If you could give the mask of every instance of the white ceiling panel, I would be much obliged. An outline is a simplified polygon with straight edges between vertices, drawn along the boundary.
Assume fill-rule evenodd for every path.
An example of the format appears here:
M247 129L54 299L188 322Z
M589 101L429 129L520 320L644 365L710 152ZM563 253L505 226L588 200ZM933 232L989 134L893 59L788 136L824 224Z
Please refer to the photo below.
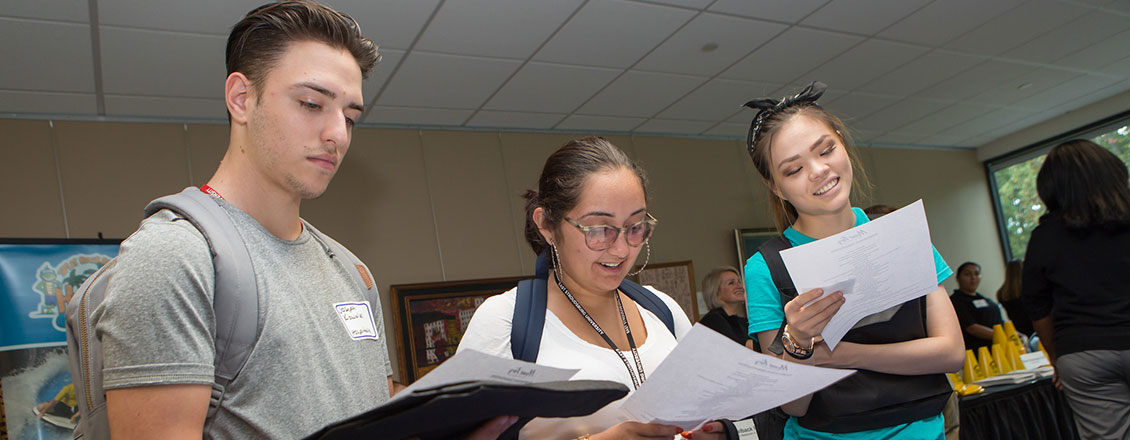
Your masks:
M63 93L41 92L30 92L11 90L0 90L0 114L8 112L30 114L89 115L97 112L96 96L92 93Z
M224 62L225 38L218 36L124 29L103 26L101 33L103 84L105 92L109 94L166 96L222 99L226 68ZM195 61L190 63L184 62L187 58Z
M933 100L928 100L911 98L896 103L859 120L855 122L852 126L865 130L884 131L893 131L901 127L933 114L952 104L951 103Z
M751 100L766 96L780 88L781 84L774 84L715 79L698 88L659 114L660 118L707 121L717 121L722 120L741 109L743 104Z
M945 0L933 2L879 33L879 37L931 46L939 46L983 24L996 16L1021 4L1025 0Z
M517 128L540 129L551 129L567 115L564 114L540 113L528 112L492 111L484 110L476 113L467 124L468 126L483 127Z
M11 17L63 21L89 24L88 0L42 0L38 1L16 0L0 0L0 17Z
M1130 28L1130 18L1105 12L1092 12L1073 22L1065 24L1050 32L1046 33L1002 54L1005 57L1040 63L1049 63L1094 45Z
M986 90L1001 86L1007 83L1013 83L1016 79L1037 68L1030 65L996 60L989 60L918 92L914 95L925 98L962 100L971 98ZM1015 83L1010 87L1016 87Z
M773 0L718 0L708 9L712 11L733 14L753 18L758 18L789 23L795 23L807 16L828 2L828 0L791 0L787 1Z
M1130 77L1130 57L1127 57L1106 66L1101 69L1102 72L1107 74L1114 75L1121 78L1125 78Z
M68 92L94 92L93 67L89 26L80 24L35 22L25 20L0 18L0 48L0 58L5 66L0 69L0 87L7 89ZM18 44L26 40L35 35L36 44Z
M870 143L886 146L903 147L913 146L926 137L919 134L892 132L888 132L868 139Z
M462 0L445 2L415 47L427 51L524 59L528 57L583 3L579 0Z
M199 0L170 2L119 0L98 0L99 22L104 25L148 29L156 29L227 36L234 24L250 11L266 2L259 0Z
M1065 67L1092 70L1099 70L1113 62L1130 56L1130 31L1124 31L1105 40L1056 60L1053 64Z
M522 63L518 61L414 52L402 61L401 67L389 82L377 103L383 106L416 106L442 108L462 108L471 109L478 108Z
M992 111L950 128L946 130L954 136L966 135L970 137L975 137L980 136L988 132L1021 119L1031 116L1033 112L1023 109L1009 107Z
M749 127L747 124L727 123L720 123L702 134L714 136L739 137L744 140L747 136Z
M968 137L962 136L957 136L949 134L939 134L919 140L919 145L930 147L948 148L961 147L971 147L971 145L966 145L961 142Z
M405 53L404 51L383 48L379 50L381 60L374 67L369 76L363 83L363 90L366 103L371 103L376 96L383 88L391 75L402 60Z
M111 116L139 117L154 118L177 118L227 120L226 107L224 99L169 98L106 95L105 99L106 115Z
M643 116L651 117L705 81L702 77L631 71L622 76L596 95L579 109L580 113L591 115Z
M895 127L898 132L928 135L945 135L949 128L965 122L998 109L997 107L988 106L963 102L958 102L935 113L900 127Z
M572 112L618 76L623 71L616 69L585 67L531 62L525 66L504 85L484 107L488 109L502 109L515 111Z
M700 10L711 4L715 0L636 0L638 1L642 1L650 3L662 4Z
M933 51L898 68L861 87L860 90L886 94L909 95L931 85L945 80L982 62L983 58L958 54L942 51Z
M932 0L838 0L825 5L801 21L802 25L851 33L867 35L873 35L886 28L930 2Z
M712 76L717 74L784 30L787 25L707 13L698 16L641 61L634 67L642 70ZM702 49L711 43L715 48L708 52Z
M363 35L381 47L400 49L407 49L420 33L438 5L439 0L325 0L326 4L349 14L359 22Z
M851 128L855 121L870 115L899 101L901 98L894 96L873 94L864 92L852 92L838 98L822 100L821 105L845 121Z
M1088 7L1075 5L1053 0L1033 0L1012 9L996 17L977 28L955 39L943 47L950 49L976 54L995 55L1020 45L1068 21L1074 20L1090 11Z
M1053 68L1040 68L981 92L969 99L970 102L992 105L998 105L1002 106L1011 105L1022 99L1050 89L1066 82L1085 75L1076 72Z
M693 11L664 6L615 0L591 0L534 56L534 60L593 66L626 68L635 63L695 15ZM626 28L626 23L631 23L630 28Z
M576 130L596 132L605 131L609 131L618 132L629 131L644 122L647 118L607 116L573 115L568 117L554 128L565 130Z
M364 122L372 124L397 124L408 125L461 126L472 114L473 110L441 109L398 107L375 106L368 110Z
M1123 78L1100 75L1081 75L1073 79L1050 88L1018 101L1013 105L1035 110L1055 107L1059 104L1089 94L1120 82Z
M853 48L807 74L807 76L821 81L833 87L849 90L854 89L875 79L881 75L910 61L924 54L928 50L923 47L872 39L868 40Z
M766 44L723 73L721 78L778 83L786 83L798 81L803 74L824 63L864 40L860 37L803 28L793 27Z
M701 133L715 125L714 122L677 120L651 119L646 122L635 129L635 131L646 133L688 134L697 134Z

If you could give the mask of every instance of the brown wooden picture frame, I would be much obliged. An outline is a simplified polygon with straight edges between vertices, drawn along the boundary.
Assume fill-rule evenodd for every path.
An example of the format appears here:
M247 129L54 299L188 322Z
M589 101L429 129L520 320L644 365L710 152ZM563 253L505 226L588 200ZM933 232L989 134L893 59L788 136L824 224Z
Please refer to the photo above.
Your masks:
M649 285L675 299L692 323L698 321L700 314L698 307L697 293L692 260L674 262L649 264L637 275L630 278L641 285Z
M505 277L485 279L394 285L390 286L397 358L401 382L407 385L415 381L453 355L473 313L486 298L506 291L516 286L519 281L530 277Z

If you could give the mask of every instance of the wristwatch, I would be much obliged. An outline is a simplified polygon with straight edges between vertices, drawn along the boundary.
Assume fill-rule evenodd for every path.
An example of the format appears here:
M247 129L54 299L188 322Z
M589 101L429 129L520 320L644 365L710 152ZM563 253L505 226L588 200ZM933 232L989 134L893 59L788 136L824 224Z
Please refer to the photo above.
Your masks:
M794 358L799 360L803 360L811 358L814 352L814 345L815 337L810 342L810 346L806 348L797 344L789 333L787 325L782 333L781 339L784 351Z

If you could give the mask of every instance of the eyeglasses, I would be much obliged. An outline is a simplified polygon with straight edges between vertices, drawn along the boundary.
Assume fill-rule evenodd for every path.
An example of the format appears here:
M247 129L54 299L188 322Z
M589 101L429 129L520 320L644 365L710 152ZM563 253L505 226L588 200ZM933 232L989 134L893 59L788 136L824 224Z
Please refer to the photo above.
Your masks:
M619 228L608 225L583 226L572 219L564 217L566 221L584 232L586 244L591 250L602 251L611 247L621 233L625 233L625 238L628 245L635 247L641 246L651 235L658 221L648 212L647 217L639 222L624 228Z

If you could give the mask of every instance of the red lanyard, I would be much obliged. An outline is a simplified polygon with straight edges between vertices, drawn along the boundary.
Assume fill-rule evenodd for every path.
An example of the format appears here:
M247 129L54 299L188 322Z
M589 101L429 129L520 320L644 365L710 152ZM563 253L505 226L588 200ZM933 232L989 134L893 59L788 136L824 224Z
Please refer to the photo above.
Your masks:
M203 192L210 195L214 196L226 201L226 199L217 191L213 188L207 184L203 184L199 189Z

